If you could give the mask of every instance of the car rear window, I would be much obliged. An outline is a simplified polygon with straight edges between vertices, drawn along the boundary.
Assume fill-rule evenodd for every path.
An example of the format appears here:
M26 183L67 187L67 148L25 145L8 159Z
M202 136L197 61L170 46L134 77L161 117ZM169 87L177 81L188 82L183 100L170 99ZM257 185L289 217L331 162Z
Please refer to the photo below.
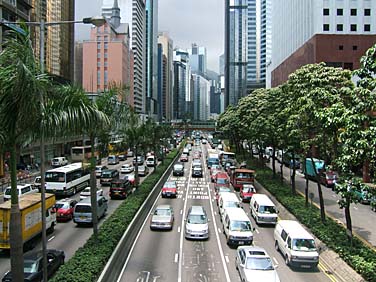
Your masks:
M89 205L76 205L75 210L75 212L80 213L91 213L91 206Z

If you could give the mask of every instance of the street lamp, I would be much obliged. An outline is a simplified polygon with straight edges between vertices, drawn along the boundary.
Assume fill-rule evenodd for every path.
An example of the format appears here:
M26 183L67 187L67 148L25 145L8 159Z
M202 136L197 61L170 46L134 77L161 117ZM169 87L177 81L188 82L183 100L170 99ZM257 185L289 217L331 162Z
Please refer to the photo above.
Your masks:
M43 19L39 22L11 22L1 19L0 24L9 27L18 32L24 34L24 31L18 27L20 24L24 24L28 26L39 26L40 34L40 72L44 74L44 59L45 55L44 51L45 47L45 31L47 26L51 26L67 24L74 24L78 23L91 24L97 27L103 26L106 22L106 19L102 16L97 16L93 17L85 18L79 21L68 21L46 22ZM46 224L46 215L45 211L46 207L45 198L45 179L44 175L45 171L45 144L43 128L42 127L41 141L40 139L41 177L41 202L42 224L42 241L43 263L43 281L46 282L48 277L47 272L47 247ZM41 102L43 105L43 95L40 95Z

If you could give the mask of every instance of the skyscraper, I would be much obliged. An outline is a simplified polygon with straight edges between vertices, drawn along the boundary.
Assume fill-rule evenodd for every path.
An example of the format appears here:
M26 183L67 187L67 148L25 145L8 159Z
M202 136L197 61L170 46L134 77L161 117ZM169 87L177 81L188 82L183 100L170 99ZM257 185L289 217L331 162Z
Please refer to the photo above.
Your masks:
M118 0L118 5L120 9L120 16L122 21L129 24L130 38L130 44L133 54L133 74L134 78L133 81L134 87L134 109L138 114L145 113L146 99L146 79L145 75L146 63L146 17L145 4L143 0ZM114 0L103 0L102 11L102 16L111 17L111 9L114 3Z
M224 103L226 108L229 105L236 105L241 97L246 96L247 92L246 84L247 78L247 9L247 0L225 0L225 101Z
M193 119L196 120L206 120L209 118L210 114L210 82L203 76L199 74L195 73L192 74L193 84Z
M189 56L190 58L190 62L191 68L193 73L204 74L206 74L207 68L207 52L206 47L200 46L194 43L190 49L188 49Z

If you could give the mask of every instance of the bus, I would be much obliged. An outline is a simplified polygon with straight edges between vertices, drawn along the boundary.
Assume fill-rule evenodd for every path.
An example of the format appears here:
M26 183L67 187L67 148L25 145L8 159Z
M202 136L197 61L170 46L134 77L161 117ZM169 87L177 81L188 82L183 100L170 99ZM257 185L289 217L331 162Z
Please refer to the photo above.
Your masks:
M45 175L46 189L46 193L53 193L57 196L68 196L73 195L82 190L89 185L90 179L90 173L89 166L82 163L73 163L68 165L46 171Z
M230 160L234 162L236 161L235 153L231 152L222 151L220 154L221 165L222 164L224 166L226 162L226 161Z
M87 146L75 146L71 148L71 159L73 163L75 162L79 162L90 163L91 155L91 146L89 145L85 145ZM96 163L99 164L100 164L99 150L98 152L97 149L94 153L94 155L96 159Z
M230 179L235 191L240 191L241 187L242 189L243 184L254 184L255 176L255 172L254 170L246 169L235 169L233 173L231 174Z

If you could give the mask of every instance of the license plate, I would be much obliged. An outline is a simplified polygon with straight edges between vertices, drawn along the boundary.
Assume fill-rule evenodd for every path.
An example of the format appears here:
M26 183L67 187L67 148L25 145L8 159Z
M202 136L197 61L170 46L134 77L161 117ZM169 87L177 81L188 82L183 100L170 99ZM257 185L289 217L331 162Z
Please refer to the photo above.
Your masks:
M81 216L80 219L82 220L87 218L85 216Z
M167 193L167 196L171 196L171 194L169 193Z
M239 241L238 244L240 245L244 245L244 241Z

